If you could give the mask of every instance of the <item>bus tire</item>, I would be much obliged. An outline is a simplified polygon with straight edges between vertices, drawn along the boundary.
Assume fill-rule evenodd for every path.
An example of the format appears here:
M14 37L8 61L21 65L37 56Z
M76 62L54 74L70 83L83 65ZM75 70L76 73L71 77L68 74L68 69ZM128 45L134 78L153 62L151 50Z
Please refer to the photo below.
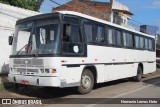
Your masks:
M90 71L92 70L86 69L85 69L82 74L81 78L80 85L81 86L77 87L77 90L79 94L86 94L90 92L91 92L92 88L93 90L94 82L94 76L92 72Z
M136 82L140 82L142 78L143 72L141 67L139 66L138 66L137 70L137 74L134 78L135 83Z

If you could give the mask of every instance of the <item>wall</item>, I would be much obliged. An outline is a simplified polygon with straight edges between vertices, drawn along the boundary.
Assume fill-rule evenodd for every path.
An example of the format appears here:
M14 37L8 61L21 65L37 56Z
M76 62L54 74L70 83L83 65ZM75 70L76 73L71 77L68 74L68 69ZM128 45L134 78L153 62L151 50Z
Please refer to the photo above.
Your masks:
M2 29L1 27L0 32L0 36L1 34L0 39L0 73L8 73L9 69L9 57L11 50L11 46L8 45L8 37L12 34L13 34L14 31L10 29Z
M31 16L35 15L40 14L40 13L24 9L8 5L0 3L0 74L3 73L8 73L9 71L9 57L11 50L11 46L8 45L8 37L12 35L14 33L15 25L16 21L19 19L20 19Z

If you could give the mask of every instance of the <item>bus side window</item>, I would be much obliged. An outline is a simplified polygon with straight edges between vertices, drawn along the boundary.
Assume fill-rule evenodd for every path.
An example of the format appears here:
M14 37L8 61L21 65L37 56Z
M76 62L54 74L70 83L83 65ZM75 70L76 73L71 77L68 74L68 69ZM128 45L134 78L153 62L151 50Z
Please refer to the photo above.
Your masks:
M123 32L123 38L124 46L128 48L133 48L134 44L133 43L133 35L132 34L127 32Z
M74 54L72 53L77 54L82 53L82 42L81 38L80 31L78 24L79 23L75 23L65 22L63 26L63 52L65 53L69 53L69 54L71 53ZM75 20L78 20L74 18L72 18Z
M149 39L145 38L145 49L148 50L149 48L149 44L148 46L149 42L148 44L148 40Z
M118 46L122 46L123 45L122 40L122 32L120 30L116 30L116 45Z
M102 43L101 44L105 42L104 39L104 26L103 26L96 24L95 27L95 38L94 42L98 43Z
M85 23L84 26L84 31L87 38L88 43L89 42L92 42L93 38L93 25L88 23Z
M86 23L84 24L84 28L85 34L87 38L87 41L92 43L99 44L103 44L105 42L104 39L104 26L100 24L95 24L94 22L92 23Z
M143 49L144 47L144 37L140 37L140 48Z
M71 42L71 25L69 24L64 24L64 28L62 29L64 29L63 34L63 41L66 42Z
M110 45L115 45L116 43L115 33L115 29L109 28L108 29L108 41Z
M125 32L123 32L123 43L126 48L127 46L127 41L126 37L127 33Z
M140 37L137 35L135 35L134 38L135 44L135 48L139 49L140 47Z
M153 43L152 39L149 39L149 50L153 51L154 50Z

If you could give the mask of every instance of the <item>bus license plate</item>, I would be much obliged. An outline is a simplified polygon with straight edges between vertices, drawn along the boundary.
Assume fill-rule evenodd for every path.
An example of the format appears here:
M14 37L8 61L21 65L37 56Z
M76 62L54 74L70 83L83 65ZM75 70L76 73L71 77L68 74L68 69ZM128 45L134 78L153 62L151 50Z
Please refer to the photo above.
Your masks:
M25 80L23 80L20 82L24 85L29 85L29 81Z

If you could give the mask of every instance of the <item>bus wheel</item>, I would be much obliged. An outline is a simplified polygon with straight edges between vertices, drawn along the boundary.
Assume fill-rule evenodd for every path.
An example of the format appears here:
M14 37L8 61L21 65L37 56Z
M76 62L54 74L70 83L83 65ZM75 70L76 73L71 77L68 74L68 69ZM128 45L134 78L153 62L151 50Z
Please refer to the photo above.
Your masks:
M134 78L134 81L137 82L141 81L143 73L142 68L139 66L138 65L137 74Z
M94 78L93 74L89 69L85 69L82 74L81 79L80 86L77 88L78 92L78 93L82 94L86 94L90 92L91 92L92 88L93 90L94 82Z

